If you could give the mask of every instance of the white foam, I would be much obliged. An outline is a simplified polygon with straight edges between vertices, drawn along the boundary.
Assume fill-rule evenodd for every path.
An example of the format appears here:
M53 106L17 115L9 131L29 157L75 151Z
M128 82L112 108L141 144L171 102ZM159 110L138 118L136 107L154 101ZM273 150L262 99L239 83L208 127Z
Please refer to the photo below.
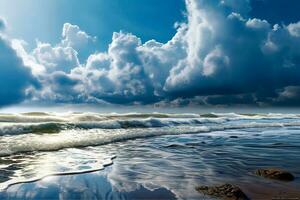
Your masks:
M31 123L0 123L0 135L14 135L32 133L56 133L63 130L70 129L109 129L132 128L141 128L164 127L176 126L189 125L200 125L208 123L224 123L226 120L222 118L215 118L211 119L207 118L151 118L119 119L119 118L107 120L97 121L91 121L57 122L53 122Z
M152 128L144 129L146 128L128 129L80 129L64 130L59 133L53 134L27 134L10 136L0 137L0 141L1 147L0 152L0 156L4 156L19 153L37 151L53 151L66 148L71 148L93 146L101 145L140 138L141 138L165 135L171 135L191 133L199 133L234 129L257 128L282 127L289 126L300 126L300 122L276 123L259 123L253 122L251 123L225 124L215 124L199 126L172 126L156 128Z
M75 149L66 150L57 152L50 152L47 154L38 154L33 157L25 157L21 160L17 161L21 163L16 164L23 167L21 168L16 168L13 172L13 176L11 176L9 180L0 183L0 191L5 190L9 187L18 184L34 182L50 177L69 175L73 175L94 172L102 170L106 167L113 164L113 160L117 157L114 155L109 156L100 152L87 151L83 150Z
M300 119L298 115L275 114L251 115L242 115L234 113L217 113L205 115L189 114L167 114L159 113L141 114L137 113L121 114L76 113L64 113L60 114L54 113L25 113L27 114L0 115L0 121L11 121L9 122L0 122L0 156L9 155L23 152L42 151L52 151L67 148L100 145L126 140L162 135L169 135L189 133L196 133L235 129L273 127L296 126L300 126Z
M0 122L24 123L29 122L27 123L50 122L68 122L91 121L100 121L115 118L146 118L150 117L163 118L195 118L199 117L199 114L176 114L154 113L133 113L119 114L115 113L105 114L86 112L88 113L72 113L69 112L65 113L34 113L12 114L0 114Z

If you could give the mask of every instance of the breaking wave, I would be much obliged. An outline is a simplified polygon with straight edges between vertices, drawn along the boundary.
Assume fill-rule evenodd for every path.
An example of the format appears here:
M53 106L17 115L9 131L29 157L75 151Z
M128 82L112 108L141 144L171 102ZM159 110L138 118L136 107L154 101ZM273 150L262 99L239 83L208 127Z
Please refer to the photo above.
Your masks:
M300 126L299 116L295 115L267 114L261 115L257 114L253 115L229 113L230 114L163 114L159 113L145 114L132 113L124 114L70 113L63 114L43 113L23 113L25 114L5 115L0 115L0 156L4 156L26 152L43 151L54 151L67 148L72 148L94 146L141 138L165 135L204 133L227 130L239 129L262 128Z
M197 118L185 119L181 119L169 118L165 119L153 118L148 118L146 119L130 119L124 120L120 119L112 120L94 121L70 122L54 122L32 123L8 123L0 125L0 136L7 135L14 135L30 133L58 133L61 131L71 129L119 129L142 128L151 128L166 127L188 125L197 125L213 123L222 123L227 120L221 119L203 119Z
M292 126L300 126L300 122L294 122L292 123L256 123L244 124L226 125L198 126L192 127L188 126L176 127L164 127L159 129L155 128L143 129L115 129L111 130L99 129L77 130L79 129L61 131L60 133L54 134L28 134L6 137L0 139L1 148L0 151L0 156L5 156L20 153L39 151L54 151L67 148L76 148L102 145L134 139L158 136L167 135L192 134L205 133L216 131L223 131L233 129L265 128Z

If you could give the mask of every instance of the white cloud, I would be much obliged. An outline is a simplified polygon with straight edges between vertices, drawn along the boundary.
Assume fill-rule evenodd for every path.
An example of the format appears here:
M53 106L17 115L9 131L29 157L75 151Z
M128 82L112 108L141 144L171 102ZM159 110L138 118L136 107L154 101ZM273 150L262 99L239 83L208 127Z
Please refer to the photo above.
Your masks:
M113 34L112 41L106 52L96 53L89 48L95 39L75 25L65 23L62 33L62 41L55 45L44 43L38 43L36 48L30 53L26 53L20 42L15 45L18 53L26 64L32 66L33 72L40 70L37 77L44 86L41 90L36 90L34 94L36 99L69 102L99 102L103 100L114 103L140 103L167 102L171 101L175 104L194 103L198 101L202 104L236 103L237 104L273 102L280 95L277 91L290 86L300 87L300 49L299 22L285 26L276 25L272 27L266 20L248 17L248 13L251 8L249 0L186 0L187 12L187 22L178 24L176 34L165 44L152 40L142 43L140 38L130 33L119 32ZM81 54L90 52L86 62L79 58ZM299 94L292 97L298 98Z
M296 37L300 37L300 22L296 23L289 24L288 27L287 25L288 30L291 35Z
M77 55L78 53L71 47L63 47L59 45L54 47L47 43L43 43L39 42L38 41L37 46L33 51L32 54L40 65L43 65L46 69L47 72L60 71L70 72L72 68L78 67L80 64Z
M26 42L22 40L15 39L11 41L12 45L18 55L23 61L25 65L31 69L33 74L37 76L40 74L44 74L46 71L46 67L43 65L38 63L35 56L32 55L27 53L24 46L28 45L27 44Z
M141 58L141 54L138 48L142 45L140 39L133 35L120 32L121 33L114 33L112 40L107 53L102 53L91 55L88 60L85 68L81 68L73 72L77 74L81 72L81 76L84 77L84 83L89 86L91 86L89 92L99 98L107 99L110 101L123 102L139 100L139 98L153 95L153 91L151 83L145 71Z
M223 53L219 48L216 48L205 57L203 65L203 70L202 74L205 76L210 76L214 74L218 69L218 68L225 67L229 67L230 61L230 59L225 55Z
M270 28L270 24L265 20L259 20L261 19L253 18L255 19L250 19L246 22L246 26L250 28L257 29L262 29L269 30Z
M298 51L296 39L292 42L289 29L292 25L285 27L276 26L272 29L266 20L246 18L250 5L248 0L238 1L223 1L217 0L205 1L187 0L187 22L179 25L176 35L168 42L164 44L152 40L142 44L140 39L132 34L122 33L114 33L107 52L93 54L89 57L85 66L81 66L72 70L71 77L75 76L80 80L77 87L87 96L116 103L126 103L139 101L144 103L157 101L161 99L183 98L196 96L219 95L224 99L223 95L236 95L253 93L257 90L270 87L274 79L281 79L282 83L276 83L272 88L284 87L291 73L299 74L299 70L295 69L285 70L285 67L297 65ZM63 35L66 41L77 37L79 32L82 38L89 38L76 26L65 25ZM229 100L241 102L242 95L237 98L232 96ZM216 98L206 98L213 102L217 102ZM295 79L292 83L297 84L300 82ZM68 38L67 30L72 30ZM291 49L284 52L283 49ZM268 73L273 70L273 74ZM247 103L249 99L247 95Z
M79 26L70 24L71 23L65 23L63 26L62 36L63 38L62 42L62 46L69 47L71 47L77 50L78 50L92 42L96 40L96 38L94 37L89 36L88 34L80 29Z

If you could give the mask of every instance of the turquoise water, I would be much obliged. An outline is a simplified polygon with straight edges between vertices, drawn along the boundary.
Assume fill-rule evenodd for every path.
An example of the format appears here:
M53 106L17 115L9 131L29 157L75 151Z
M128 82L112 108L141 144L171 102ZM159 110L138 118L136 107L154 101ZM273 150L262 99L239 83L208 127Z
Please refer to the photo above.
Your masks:
M288 192L296 196L300 186L300 119L298 115L278 114L253 115L223 114L211 114L207 115L191 114L180 115L150 114L114 114L76 113L66 114L33 113L29 114L0 116L1 125L0 134L0 184L2 188L0 199L178 199L205 199L209 198L196 192L195 187L199 185L211 185L225 183L231 183L240 186L246 194L253 199L284 195ZM294 174L297 178L292 182L279 182L258 177L252 172L261 167L274 167L286 169Z

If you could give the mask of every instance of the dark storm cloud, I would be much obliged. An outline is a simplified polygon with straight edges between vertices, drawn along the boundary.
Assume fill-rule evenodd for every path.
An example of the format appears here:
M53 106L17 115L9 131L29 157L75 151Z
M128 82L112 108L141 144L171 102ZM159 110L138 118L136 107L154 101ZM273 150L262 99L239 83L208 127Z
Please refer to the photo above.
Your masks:
M31 86L38 86L38 84L33 76L32 76L30 68L25 66L24 65L21 58L18 57L15 51L11 46L10 42L5 39L0 35L0 107L3 106L18 103L24 100L26 96L25 89Z

